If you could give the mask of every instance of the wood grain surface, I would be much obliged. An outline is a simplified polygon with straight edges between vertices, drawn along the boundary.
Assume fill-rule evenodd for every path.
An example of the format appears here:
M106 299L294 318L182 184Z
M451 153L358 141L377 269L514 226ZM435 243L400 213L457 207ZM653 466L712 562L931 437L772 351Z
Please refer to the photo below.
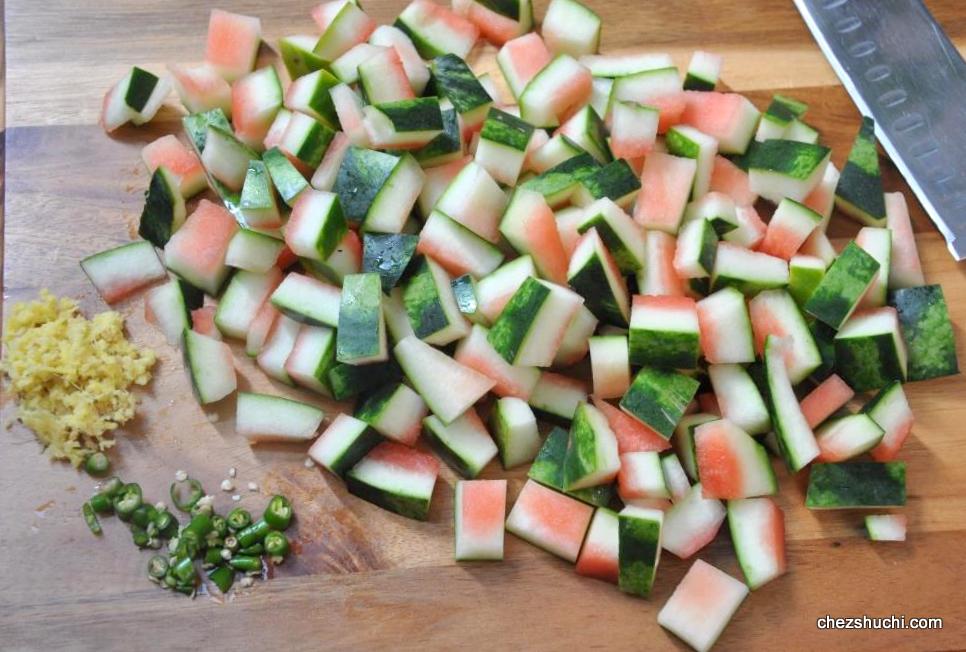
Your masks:
M185 469L214 491L230 466L237 467L243 506L259 511L272 491L289 494L297 506L297 555L277 570L275 578L238 593L229 604L176 598L146 581L144 570L149 553L136 551L125 526L106 518L103 539L92 538L78 512L93 482L66 465L49 463L28 431L13 425L10 397L3 396L0 441L0 650L210 649L343 650L380 649L684 649L681 643L656 626L656 613L690 564L665 554L651 600L628 598L609 585L576 576L571 566L508 535L504 563L456 564L452 559L452 472L443 470L426 524L405 520L348 495L341 483L317 468L304 468L305 446L249 446L233 430L233 399L205 413L193 400L177 351L144 322L142 300L121 303L132 339L159 352L156 379L144 395L139 417L120 432L115 461L118 474L141 483L150 500L164 499L175 469ZM80 258L132 238L148 178L139 160L139 148L164 133L177 132L179 115L173 96L156 121L143 129L126 128L110 139L95 125L103 92L133 63L160 71L166 62L202 59L209 0L7 0L3 281L3 304L35 298L40 288L79 298L87 313L106 309L76 264ZM918 422L901 456L908 464L910 540L904 545L872 544L863 537L860 513L812 513L802 507L805 479L779 471L787 524L789 573L748 597L716 649L943 650L966 648L963 548L966 543L966 381L959 376L906 387ZM670 51L682 66L695 47L725 54L724 81L762 106L777 88L809 103L809 122L819 127L837 165L843 162L859 116L788 0L589 1L604 19L603 51ZM966 277L910 193L910 201L928 281L943 284L956 327L960 359L965 361ZM221 0L223 8L259 15L269 42L287 34L313 31L308 0ZM816 619L822 615L939 616L946 620L942 631L829 632L817 630ZM313 400L331 415L348 408L268 381L238 350L240 386ZM966 9L961 0L928 2L960 49L966 44ZM739 573L725 531L699 556L735 575ZM367 0L366 7L379 22L389 22L402 7L402 0ZM856 226L838 215L831 232L841 240L855 233ZM884 161L888 190L907 189L890 163ZM492 67L492 47L475 55L479 71ZM511 472L511 502L523 482L523 471ZM218 508L230 508L230 495L218 492ZM505 476L493 463L482 477ZM247 492L247 481L257 482L260 491Z

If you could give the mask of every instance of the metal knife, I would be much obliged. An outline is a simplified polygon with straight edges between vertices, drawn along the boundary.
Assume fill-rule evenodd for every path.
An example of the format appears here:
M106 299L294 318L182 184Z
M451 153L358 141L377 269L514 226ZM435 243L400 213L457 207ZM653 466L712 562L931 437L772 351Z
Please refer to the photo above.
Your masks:
M878 138L946 240L950 251L957 260L966 259L966 63L921 0L794 0L814 37L861 112L874 118Z

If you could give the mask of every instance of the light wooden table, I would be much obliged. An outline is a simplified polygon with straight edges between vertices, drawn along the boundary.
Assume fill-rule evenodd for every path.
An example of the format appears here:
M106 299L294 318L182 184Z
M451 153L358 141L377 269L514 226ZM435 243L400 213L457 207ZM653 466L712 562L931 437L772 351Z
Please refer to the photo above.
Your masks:
M156 380L143 398L142 416L123 430L118 448L118 473L141 483L150 499L164 499L175 469L184 468L214 491L230 466L238 467L240 485L256 480L262 492L245 496L243 505L260 510L269 492L282 491L296 500L300 553L271 580L239 595L229 604L175 598L146 582L144 568L148 555L133 548L126 528L107 518L102 541L90 537L78 512L93 483L67 466L47 462L29 433L18 426L0 433L0 649L248 649L486 648L497 649L663 649L683 646L656 626L656 613L690 564L665 555L652 600L628 598L609 585L578 577L568 565L508 535L504 563L455 564L451 552L452 473L444 470L427 523L407 521L349 496L337 480L303 465L305 447L250 447L233 431L233 404L205 414L193 401L177 352L144 322L140 298L120 305L134 340L160 352ZM147 181L138 149L160 134L177 131L177 112L168 108L148 129L125 129L111 140L96 125L101 96L132 63L160 70L165 62L201 59L210 2L183 0L6 0L7 63L4 303L34 298L41 287L78 298L87 312L105 309L76 264L81 257L132 238ZM779 500L787 514L789 574L750 595L719 643L719 649L950 649L966 647L963 547L966 542L966 383L962 376L908 386L918 424L901 457L908 462L910 536L907 545L873 545L864 539L858 513L811 513L802 507L805 478L783 478ZM844 160L859 117L789 2L770 0L691 0L678 2L591 0L604 19L604 50L670 51L683 66L694 47L725 54L724 81L762 106L777 88L810 104L809 121L818 126L838 165ZM927 278L943 284L956 326L963 361L966 277L910 195ZM944 616L944 631L826 632L815 628L819 615ZM312 31L308 2L224 0L218 6L261 16L267 38ZM966 8L960 0L937 0L929 3L959 46L966 44ZM734 574L738 571L726 533L698 555ZM241 386L299 394L267 381L246 359L240 362ZM400 0L368 0L365 7L382 23L403 8ZM832 234L848 238L856 226L836 217ZM888 190L905 188L891 164L885 163ZM522 486L522 472L511 473L511 496ZM3 397L3 422L10 420L10 399ZM332 413L348 406L322 403ZM492 465L483 476L503 475Z

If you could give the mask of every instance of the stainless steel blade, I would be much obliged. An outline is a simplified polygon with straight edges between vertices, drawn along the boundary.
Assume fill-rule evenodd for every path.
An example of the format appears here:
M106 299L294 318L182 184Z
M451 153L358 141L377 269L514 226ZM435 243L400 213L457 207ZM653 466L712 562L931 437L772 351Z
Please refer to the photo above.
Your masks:
M877 136L946 240L950 251L958 261L966 258L966 63L921 0L794 0L816 40L862 113L874 117Z

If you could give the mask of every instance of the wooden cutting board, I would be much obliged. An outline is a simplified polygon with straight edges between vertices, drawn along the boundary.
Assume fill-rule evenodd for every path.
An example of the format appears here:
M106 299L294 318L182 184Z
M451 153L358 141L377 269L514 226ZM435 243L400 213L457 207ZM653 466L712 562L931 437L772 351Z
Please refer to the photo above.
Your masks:
M220 604L207 597L192 601L160 591L144 577L149 553L136 551L123 525L107 518L102 539L91 537L78 513L93 484L87 476L45 459L30 433L17 425L0 430L0 649L161 649L219 645L219 649L451 649L460 646L500 649L681 649L683 645L656 626L656 614L690 564L665 554L652 599L638 601L609 585L577 576L569 565L508 535L504 563L455 564L452 558L452 472L443 471L426 524L403 519L348 495L341 483L317 468L304 468L306 446L249 446L233 431L233 400L206 413L193 401L178 353L144 322L142 300L137 297L119 306L134 340L159 352L155 381L144 394L139 417L119 433L115 471L142 484L150 500L165 500L175 469L185 469L218 495L219 509L232 507L229 495L216 490L230 467L237 467L243 506L259 511L272 491L286 493L296 502L298 554L278 570L275 578ZM147 129L126 128L110 139L95 125L103 92L133 63L161 71L165 62L200 60L210 3L187 0L6 0L7 104L3 304L35 298L40 288L79 298L87 313L106 309L76 264L81 257L132 239L148 179L139 159L139 148L160 135L178 131L178 110L171 103ZM908 462L910 540L904 545L869 543L863 536L860 513L811 513L802 507L805 479L780 473L787 526L789 574L750 595L721 639L718 649L952 649L966 646L963 556L966 527L966 381L959 376L907 386L918 423L901 457ZM725 54L724 81L762 106L777 88L810 104L809 116L842 165L859 116L789 3L772 0L691 0L684 2L591 0L604 19L603 50L670 51L682 67L695 47ZM963 357L966 277L914 199L909 195L927 279L945 287ZM223 0L219 7L261 16L267 38L313 31L308 0ZM943 631L833 632L817 630L816 618L824 615L937 616L946 619ZM240 385L320 402L331 415L346 407L271 383L240 353ZM966 44L966 14L959 0L929 3L956 43ZM733 574L739 573L726 532L698 555ZM402 0L368 0L364 5L379 22L389 22L403 6ZM831 224L834 236L848 239L858 228L839 215ZM907 189L892 165L884 161L887 190ZM479 69L493 68L491 47L476 57ZM511 501L523 483L523 471L511 472ZM10 397L3 397L3 424L12 420ZM493 463L483 477L506 476Z

